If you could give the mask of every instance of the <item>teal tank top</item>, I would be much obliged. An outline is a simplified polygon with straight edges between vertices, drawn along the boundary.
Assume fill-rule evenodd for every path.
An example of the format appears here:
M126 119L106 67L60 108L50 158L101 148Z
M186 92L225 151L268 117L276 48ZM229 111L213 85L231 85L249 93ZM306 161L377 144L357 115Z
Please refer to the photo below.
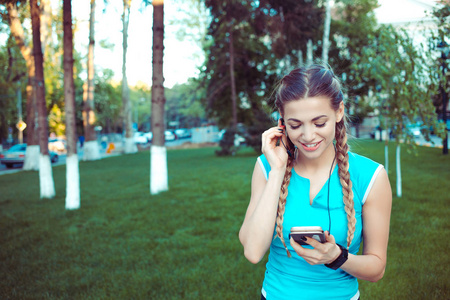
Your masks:
M327 200L328 190L328 180L310 204L309 197L310 183L309 179L299 176L293 168L289 187L284 216L283 229L283 235L292 257L288 257L286 251L279 238L274 239L271 244L262 291L267 300L278 299L282 300L303 299L357 299L359 295L357 278L340 269L333 270L323 265L311 266L293 250L289 242L289 236L290 228L296 226L321 226L323 230L329 230L329 221ZM349 252L356 255L359 250L362 239L362 207L379 172L383 166L365 157L349 152L349 169L354 197L355 216L357 221L354 237L350 246ZM338 174L338 168L335 167L330 178L330 193L329 206L331 218L331 233L335 238L337 243L345 247L347 246L347 217L344 209L342 188ZM258 160L267 180L270 170L270 166L265 156L261 155Z

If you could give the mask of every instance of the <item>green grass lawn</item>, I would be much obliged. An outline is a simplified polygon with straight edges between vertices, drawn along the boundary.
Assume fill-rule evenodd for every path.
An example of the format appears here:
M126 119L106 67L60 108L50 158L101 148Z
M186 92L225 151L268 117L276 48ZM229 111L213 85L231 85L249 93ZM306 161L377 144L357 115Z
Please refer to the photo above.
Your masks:
M168 150L169 178L170 191L154 196L149 195L149 152L113 157L99 161L80 163L81 190L81 209L74 211L65 211L65 166L53 167L57 198L39 200L38 172L23 172L0 176L0 299L259 299L266 259L255 266L246 260L237 236L249 201L251 176L257 155L250 149L242 149L235 157L216 157L213 148ZM419 147L417 155L402 151L403 182L403 198L393 198L393 205L387 269L384 278L376 283L360 282L361 299L449 299L449 206L450 158L442 155L440 149ZM384 143L372 141L352 141L352 150L384 164ZM391 145L390 175L392 187L395 192L395 147Z

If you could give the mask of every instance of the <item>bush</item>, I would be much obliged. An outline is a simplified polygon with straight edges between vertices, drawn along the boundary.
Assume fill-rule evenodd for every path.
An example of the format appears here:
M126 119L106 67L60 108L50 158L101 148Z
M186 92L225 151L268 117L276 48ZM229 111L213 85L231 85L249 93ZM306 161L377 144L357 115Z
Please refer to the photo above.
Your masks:
M239 147L235 145L235 140L237 132L237 130L231 127L226 129L221 140L220 139L219 145L221 149L215 151L216 155L221 156L226 156L235 155Z

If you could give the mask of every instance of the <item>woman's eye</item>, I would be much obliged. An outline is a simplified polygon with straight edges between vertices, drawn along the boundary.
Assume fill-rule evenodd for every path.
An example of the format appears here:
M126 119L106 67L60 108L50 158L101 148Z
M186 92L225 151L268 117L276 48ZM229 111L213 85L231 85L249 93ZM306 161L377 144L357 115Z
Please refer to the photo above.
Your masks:
M291 127L290 125L291 129L295 130L296 129L300 127L300 125L294 126L291 125Z
M316 124L316 127L324 127L326 123L321 123L323 124Z

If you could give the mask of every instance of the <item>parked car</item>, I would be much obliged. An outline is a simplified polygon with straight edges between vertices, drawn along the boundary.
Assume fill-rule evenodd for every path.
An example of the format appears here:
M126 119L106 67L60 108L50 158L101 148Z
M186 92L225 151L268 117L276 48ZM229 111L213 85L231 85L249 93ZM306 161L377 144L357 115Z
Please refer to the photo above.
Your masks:
M150 143L151 142L153 137L153 136L152 132L146 132L148 133L144 133L144 135L147 139Z
M16 144L10 148L6 151L0 154L0 163L5 165L7 168L11 168L16 164L24 165L25 157L27 144ZM53 151L49 151L50 157L51 162L54 163L58 161L59 157L57 153Z
M51 138L50 140L49 138L48 145L49 151L57 152L60 153L64 153L67 151L66 142L64 139L56 138Z
M190 129L182 128L178 129L177 128L174 132L177 136L177 137L181 139L184 138L188 138L192 136L191 131Z
M145 134L146 133L140 132L135 132L133 138L133 139L136 144L147 144L149 141Z
M165 141L172 141L176 140L177 136L171 131L167 130L165 132Z
M165 133L165 141L171 141L176 140L177 136L172 131L166 130ZM149 133L144 133L144 135L147 139L149 143L150 142L153 140L153 136L152 132L147 132Z

